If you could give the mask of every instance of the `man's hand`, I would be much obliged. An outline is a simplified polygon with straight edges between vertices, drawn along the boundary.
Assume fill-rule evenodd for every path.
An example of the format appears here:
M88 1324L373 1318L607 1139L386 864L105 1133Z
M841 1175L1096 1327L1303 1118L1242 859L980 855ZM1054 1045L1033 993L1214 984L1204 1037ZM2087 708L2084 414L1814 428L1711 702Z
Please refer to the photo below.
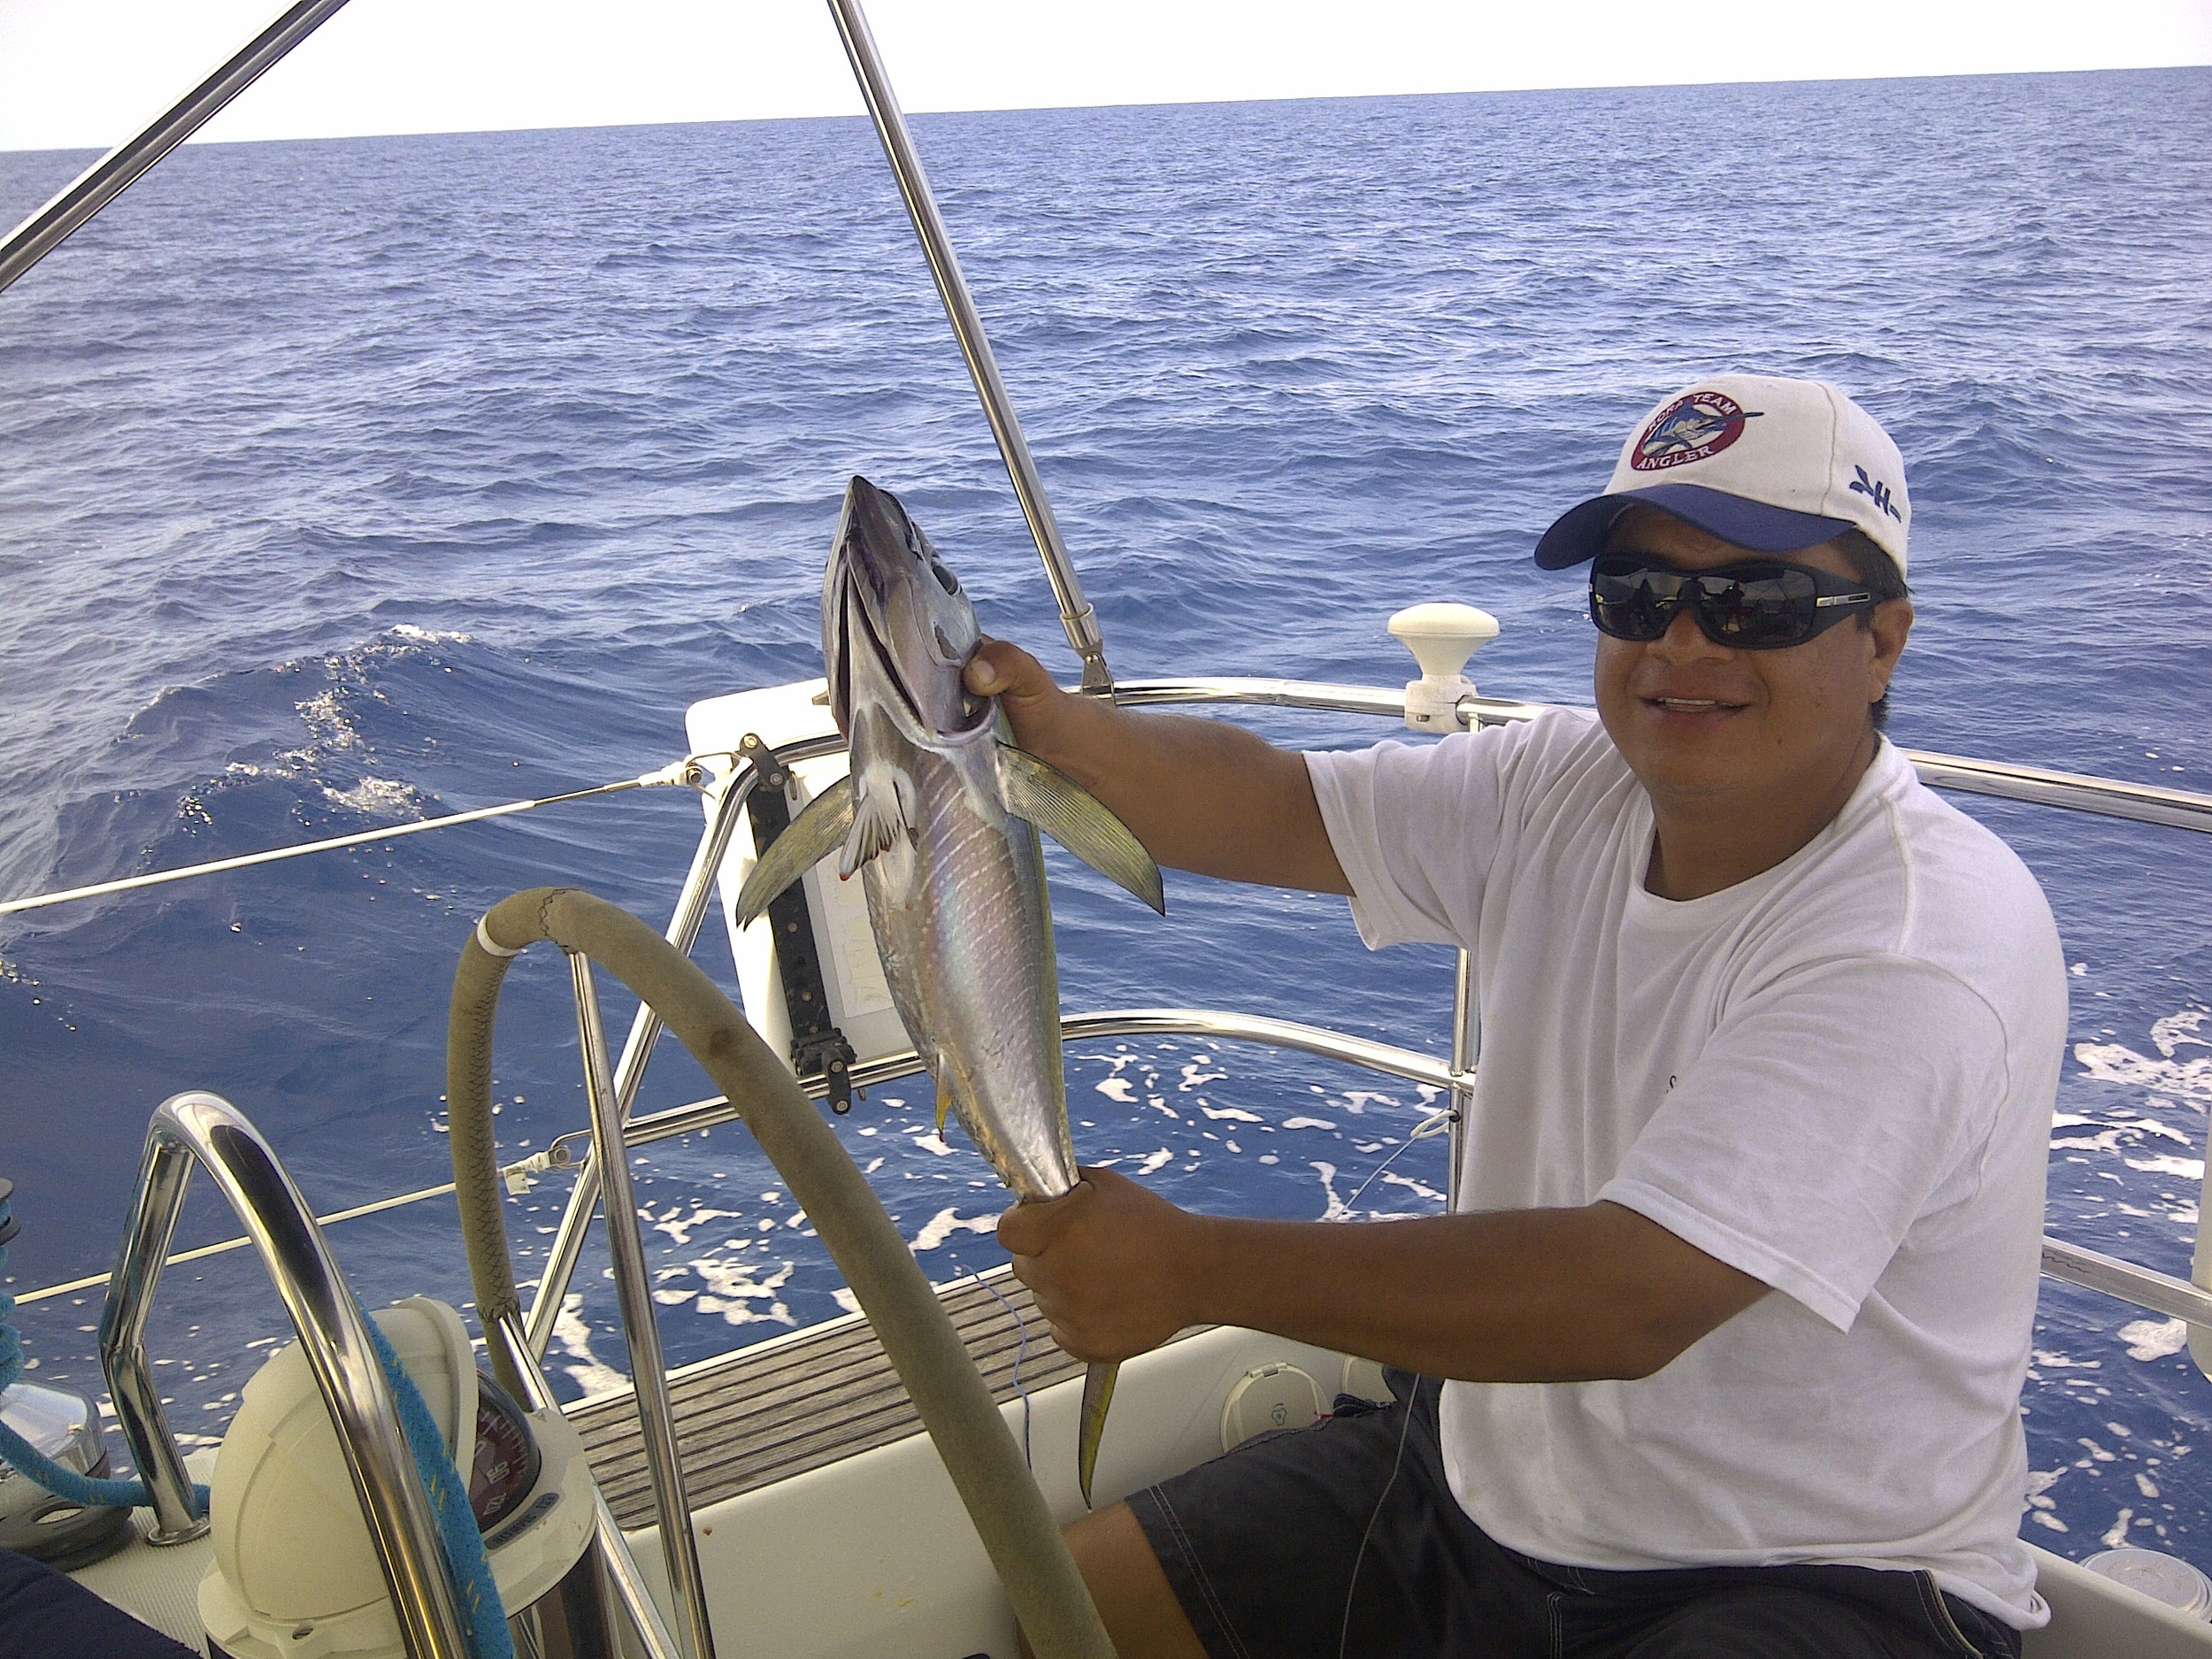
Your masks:
M966 687L979 696L995 696L1009 720L1018 746L1042 758L1051 759L1055 752L1064 752L1071 738L1064 729L1066 705L1083 702L1079 695L1062 689L1035 657L1010 642L985 636L971 657L964 672ZM1078 731L1072 741L1082 741Z
M1204 1222L1110 1169L1084 1167L1079 1186L1060 1200L1018 1204L1000 1217L999 1241L1013 1255L1015 1273L1032 1291L1061 1348L1086 1362L1118 1361L1150 1350L1198 1318L1190 1310L1187 1284L1201 1257Z
M1109 1169L1086 1168L1076 1191L1055 1202L1017 1205L1000 1218L998 1234L1065 1351L1086 1361L1119 1360L1148 1350L1194 1323L1243 1325L1430 1374L1473 1381L1573 1381L1647 1377L1768 1293L1765 1284L1706 1254L1638 1212L1605 1202L1578 1209L1474 1213L1384 1223L1278 1222L1193 1216Z
M964 671L970 691L998 698L1019 747L1057 768L1110 808L1162 865L1233 879L1338 893L1351 891L1326 833L1302 756L1275 749L1243 728L1225 722L1125 710L1102 698L1064 691L1035 657L1009 642L985 638Z

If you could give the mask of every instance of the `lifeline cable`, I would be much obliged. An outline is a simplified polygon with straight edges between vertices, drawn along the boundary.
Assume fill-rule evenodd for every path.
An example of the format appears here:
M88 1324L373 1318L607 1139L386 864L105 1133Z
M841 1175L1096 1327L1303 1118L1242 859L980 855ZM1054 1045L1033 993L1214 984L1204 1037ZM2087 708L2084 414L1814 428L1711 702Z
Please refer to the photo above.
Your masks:
M688 757L658 772L543 797L516 801L415 822L75 887L0 902L0 917L75 901L106 895L187 879L411 835L434 829L515 814L534 809L636 788L695 781L698 757Z

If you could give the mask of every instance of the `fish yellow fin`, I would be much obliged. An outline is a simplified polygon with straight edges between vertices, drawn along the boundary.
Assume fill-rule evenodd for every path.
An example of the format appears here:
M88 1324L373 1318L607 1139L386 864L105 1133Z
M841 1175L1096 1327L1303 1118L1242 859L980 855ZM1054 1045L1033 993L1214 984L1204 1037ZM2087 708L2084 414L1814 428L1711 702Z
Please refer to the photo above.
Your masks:
M1048 764L1013 746L1002 743L998 749L999 776L1008 812L1024 818L1103 875L1165 915L1164 884L1159 867L1135 836L1104 804Z
M1079 1487L1087 1509L1092 1508L1092 1486L1102 1433L1118 1379L1118 1363L1092 1363L1087 1368L1080 1405L1078 1455Z
M855 793L850 777L838 780L816 797L770 846L751 870L741 887L737 904L739 925L749 926L787 886L846 841L853 820Z
M953 1096L949 1086L941 1079L937 1086L936 1111L936 1132L941 1141L949 1112L953 1103Z

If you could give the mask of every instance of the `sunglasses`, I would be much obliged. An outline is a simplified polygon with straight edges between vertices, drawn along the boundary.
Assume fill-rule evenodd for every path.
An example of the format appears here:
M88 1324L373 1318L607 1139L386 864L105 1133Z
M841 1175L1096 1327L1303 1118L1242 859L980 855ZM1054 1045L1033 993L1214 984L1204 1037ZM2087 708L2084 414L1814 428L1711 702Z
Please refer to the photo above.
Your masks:
M1719 645L1745 649L1781 649L1802 644L1855 612L1870 609L1878 602L1863 585L1829 572L1774 560L1759 560L1696 572L1684 572L1651 561L1652 556L1619 551L1601 556L1593 565L1590 589L1591 617L1601 632L1626 641L1650 642L1664 635L1678 609L1686 603L1706 638Z

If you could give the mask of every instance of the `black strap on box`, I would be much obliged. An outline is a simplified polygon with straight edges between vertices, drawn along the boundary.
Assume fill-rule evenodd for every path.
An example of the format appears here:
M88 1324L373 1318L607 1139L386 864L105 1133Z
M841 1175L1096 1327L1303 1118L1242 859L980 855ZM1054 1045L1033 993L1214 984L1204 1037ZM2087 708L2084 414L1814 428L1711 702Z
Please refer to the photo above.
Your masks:
M853 1100L851 1072L856 1052L832 1020L818 945L812 929L803 881L795 880L770 902L766 913L772 927L779 972L792 1031L791 1064L803 1082L819 1080L834 1113L849 1112ZM757 854L764 855L791 822L787 788L791 773L776 752L757 734L749 733L741 739L737 753L755 767L759 780L747 803Z

